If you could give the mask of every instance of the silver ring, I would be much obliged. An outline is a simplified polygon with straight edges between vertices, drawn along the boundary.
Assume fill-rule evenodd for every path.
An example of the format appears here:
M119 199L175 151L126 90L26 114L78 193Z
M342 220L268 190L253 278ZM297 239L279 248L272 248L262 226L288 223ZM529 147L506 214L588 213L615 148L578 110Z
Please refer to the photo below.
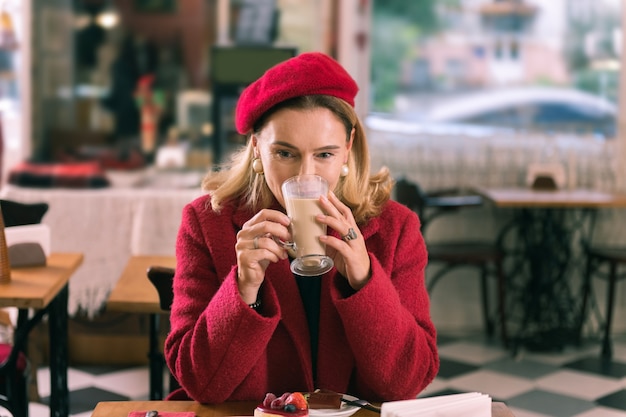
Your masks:
M258 243L259 237L260 236L255 236L253 241L253 245L255 250L259 249Z
M353 228L349 228L348 233L345 235L341 237L341 239L347 242L355 239L358 237L357 234Z

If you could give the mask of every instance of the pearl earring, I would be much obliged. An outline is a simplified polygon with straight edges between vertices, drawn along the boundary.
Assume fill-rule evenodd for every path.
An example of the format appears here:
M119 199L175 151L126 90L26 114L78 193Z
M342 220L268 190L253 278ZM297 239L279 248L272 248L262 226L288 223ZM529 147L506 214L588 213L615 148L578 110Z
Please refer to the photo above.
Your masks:
M340 176L342 177L346 177L349 173L349 167L347 163L346 163L342 165L340 172Z
M261 159L259 158L254 158L252 162L252 168L253 172L259 175L263 175L264 171L263 165Z

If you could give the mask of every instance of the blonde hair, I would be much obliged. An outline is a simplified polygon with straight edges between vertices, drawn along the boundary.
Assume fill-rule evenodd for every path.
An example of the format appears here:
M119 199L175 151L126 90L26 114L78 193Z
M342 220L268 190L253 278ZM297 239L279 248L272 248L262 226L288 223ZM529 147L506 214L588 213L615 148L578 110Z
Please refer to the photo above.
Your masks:
M364 129L353 108L346 102L336 97L324 95L312 95L293 98L280 103L269 110L256 121L252 130L255 134L260 131L270 116L279 109L287 108L300 110L323 107L333 112L346 128L347 141L354 127L354 139L348 162L349 172L347 176L341 177L334 192L343 203L350 207L357 223L363 223L380 214L383 206L390 198L393 182L387 168L383 167L378 173L370 175L370 161L368 145ZM222 166L220 170L208 174L203 180L202 188L211 193L211 205L215 211L219 211L224 204L230 201L235 201L255 212L271 206L275 200L262 175L255 174L252 169L252 162L254 158L253 145L249 135L247 145L232 155L230 162Z

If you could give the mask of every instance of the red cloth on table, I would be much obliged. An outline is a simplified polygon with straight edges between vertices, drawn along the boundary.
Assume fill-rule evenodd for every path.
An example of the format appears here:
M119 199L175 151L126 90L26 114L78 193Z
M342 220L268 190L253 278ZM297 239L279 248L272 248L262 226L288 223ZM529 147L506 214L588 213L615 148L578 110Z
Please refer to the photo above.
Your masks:
M11 184L26 187L51 188L59 187L70 188L100 188L109 186L110 182L106 176L104 171L98 162L47 163L41 163L23 162L10 170L8 182Z

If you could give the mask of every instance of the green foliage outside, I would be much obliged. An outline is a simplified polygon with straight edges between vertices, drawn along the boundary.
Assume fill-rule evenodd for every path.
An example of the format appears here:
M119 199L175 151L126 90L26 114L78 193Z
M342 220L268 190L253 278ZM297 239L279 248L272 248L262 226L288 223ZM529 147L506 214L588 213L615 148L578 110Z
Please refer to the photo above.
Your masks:
M421 36L435 31L438 25L435 10L436 0L416 0L412 1L400 0L376 0L373 5L371 78L372 95L371 106L373 111L380 112L388 112L393 109L394 101L400 82L402 64L410 58ZM448 3L455 0L439 0L439 3Z
M602 71L589 69L578 71L576 74L574 85L576 88L590 93L598 95L614 103L619 103L619 71Z
M596 65L603 60L619 60L615 52L616 47L613 43L612 33L613 29L620 26L620 18L608 9L604 14L599 14L591 20L569 22L568 31L565 41L568 68L573 77L573 87L605 98L617 104L619 91L619 70L594 68L594 59ZM590 57L585 49L586 39L590 33L596 36L594 56Z
M372 74L372 110L380 112L388 112L393 109L395 96L398 89L401 73L402 62L410 56L412 44L417 36L416 27L407 23L404 19L386 15L379 15L374 18L374 25L372 51L372 64L371 68Z

